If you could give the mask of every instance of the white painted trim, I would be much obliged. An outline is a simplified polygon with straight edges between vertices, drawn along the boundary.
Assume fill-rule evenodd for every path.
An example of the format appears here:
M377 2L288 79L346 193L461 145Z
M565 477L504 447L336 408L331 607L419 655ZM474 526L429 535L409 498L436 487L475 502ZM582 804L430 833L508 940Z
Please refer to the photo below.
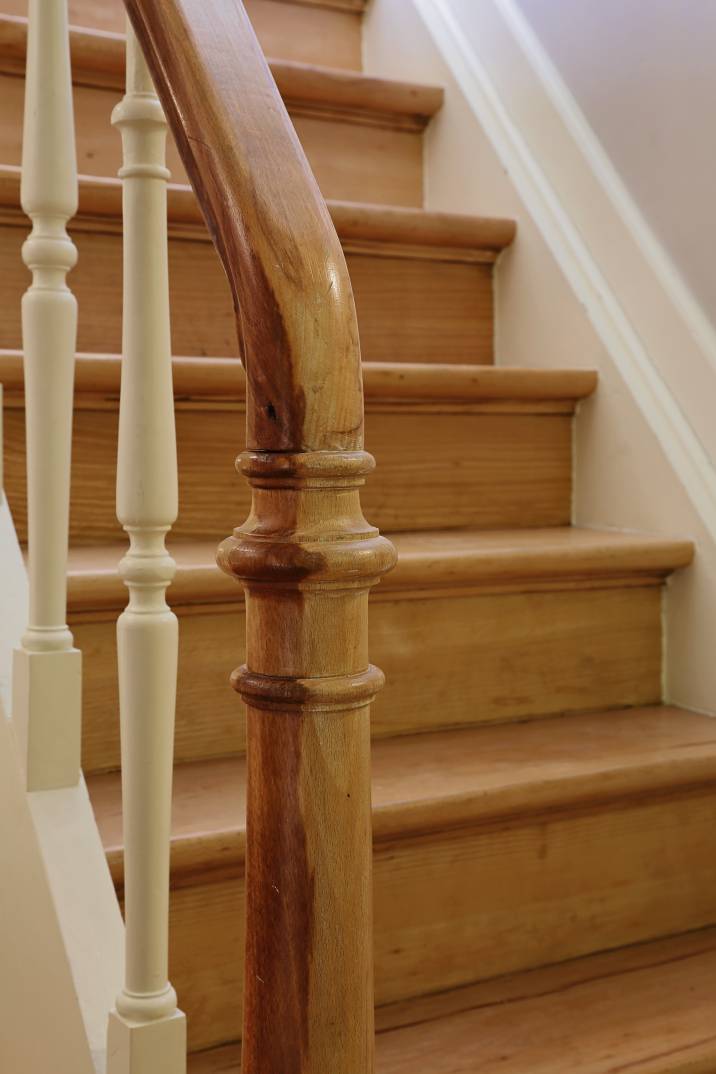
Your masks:
M473 10L491 32L484 34L484 56L476 51L483 42L468 41L447 0L414 0L414 5L558 263L628 387L705 526L716 537L716 469L698 433L690 401L663 374L664 355L656 355L652 338L654 325L648 322L649 310L667 308L672 335L687 350L703 375L716 369L716 347L714 331L636 209L576 105L543 51L509 0L485 0ZM577 196L572 204L564 189L556 190L555 173L563 149L574 167L576 148L582 171L574 180L594 198L594 181L602 195L595 215L607 215L609 224L623 240L623 248L615 254L623 260L628 255L649 300L629 302L628 313L608 277L612 267L593 254ZM556 123L561 123L561 145L539 143L541 131L521 123L519 116L525 114L525 78L529 78L529 105L549 110L550 127L546 138L554 138ZM503 57L495 47L496 41L507 41ZM499 90L493 78L495 66L499 66Z
M89 1051L96 1074L105 1074L107 1067L107 1015L122 984L124 973L124 924L84 778L82 774L75 787L29 792L27 799L54 909L71 973Z

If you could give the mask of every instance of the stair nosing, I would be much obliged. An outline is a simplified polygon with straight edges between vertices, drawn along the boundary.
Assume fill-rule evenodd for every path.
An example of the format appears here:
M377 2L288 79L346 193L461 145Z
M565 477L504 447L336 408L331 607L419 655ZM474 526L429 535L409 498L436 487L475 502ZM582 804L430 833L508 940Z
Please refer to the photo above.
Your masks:
M347 248L359 242L370 248L420 252L425 257L433 250L456 260L478 258L487 262L512 243L516 232L515 221L497 217L486 217L327 199L326 203L340 239ZM105 222L120 232L122 209L122 184L119 178L79 175L79 211L69 223L69 230L81 230L83 221ZM180 236L187 230L196 241L212 242L198 202L190 185L170 183L167 189L168 196L167 207L171 236L178 227ZM17 165L0 165L0 206L27 219L20 206L21 167Z
M668 796L691 791L700 792L716 778L716 725L712 718L656 704L632 709L543 718L522 724L499 724L430 732L374 741L373 840L375 847L409 839L432 838L446 833L504 823L510 826L549 815L572 814L586 808L603 809L616 802L638 802L646 795ZM550 760L542 760L523 778L480 786L476 774L474 786L459 793L423 791L420 777L414 777L416 790L411 799L385 799L379 788L392 786L387 774L401 764L407 746L423 750L432 759L444 744L458 743L461 753L489 751L489 740L540 732L547 726L563 734L566 726L577 740L582 729L591 723L603 727L619 721L623 724L667 717L677 721L697 723L704 740L667 745L638 756L605 750L601 762L574 765L572 771L550 771ZM245 858L245 814L234 822L224 823L208 831L173 833L171 855L173 884L191 883L196 876L241 871ZM181 773L205 773L223 768L232 787L245 786L245 759L236 757L183 763ZM121 838L107 841L105 848L114 882L121 885L123 873ZM119 773L87 776L91 794L109 790L116 801L119 793ZM520 771L519 748L511 767Z
M358 112L368 120L372 117L409 125L416 130L422 129L442 106L443 88L389 79L376 78L366 74L295 61L266 58L273 76L289 110L303 106L324 108L327 114L344 110ZM74 84L124 91L125 35L114 31L98 30L71 25L69 32ZM1 14L0 19L0 70L15 74L22 73L27 39L27 19L23 16Z
M398 566L383 579L378 591L387 595L416 592L426 596L433 592L529 591L535 586L556 590L568 583L572 589L634 584L659 585L667 575L692 563L693 545L690 541L567 527L529 530L471 530L418 531L408 534L388 534L399 550ZM71 614L118 609L126 604L126 592L116 567L126 548L119 543L96 546L72 546L68 574L68 609ZM170 550L177 559L177 573L167 595L173 607L243 603L243 590L233 579L223 575L214 563L214 541L170 541ZM89 566L82 567L82 558L89 559Z
M448 363L363 362L364 396L368 402L467 403L512 402L527 406L531 403L568 402L573 405L592 394L598 384L596 371L584 369L552 369ZM186 357L176 355L173 360L174 399L221 399L242 403L245 399L245 373L239 358ZM116 354L77 353L75 367L75 391L77 395L99 395L106 399L119 400L121 356ZM0 348L0 379L8 392L22 393L24 389L23 355L20 349Z

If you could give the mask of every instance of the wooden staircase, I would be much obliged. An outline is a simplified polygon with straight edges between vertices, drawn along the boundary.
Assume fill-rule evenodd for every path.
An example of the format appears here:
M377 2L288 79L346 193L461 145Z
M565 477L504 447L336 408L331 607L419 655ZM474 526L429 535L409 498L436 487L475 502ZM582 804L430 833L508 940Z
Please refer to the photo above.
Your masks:
M388 681L373 706L373 794L377 1064L383 1074L687 1074L716 1071L716 857L716 726L708 718L662 705L662 589L670 573L691 561L690 542L572 528L572 426L578 406L596 387L596 376L582 371L500 368L493 366L493 262L515 237L513 222L423 211L422 132L442 103L441 89L370 78L359 72L362 0L255 0L246 4L337 227L355 290L363 354L367 445L379 464L362 497L366 517L392 537L400 561L371 598L371 654ZM243 643L243 595L215 566L216 545L248 511L248 490L231 469L243 445L244 375L237 359L230 291L173 147L169 231L180 510L170 546L179 568L168 598L180 619L171 923L171 977L188 1020L194 1074L238 1070L241 1021L245 780L242 705L227 683ZM124 60L121 6L112 0L74 0L72 46L81 187L79 213L70 227L80 255L71 280L80 308L72 474L70 624L85 661L83 765L117 891L123 883L115 640L115 621L127 598L116 567L126 548L113 505L122 318L120 144L107 119L121 92ZM5 388L6 485L21 541L26 537L20 299L27 282L19 251L28 226L18 204L25 25L19 0L0 0L0 82L4 108L0 129L0 378Z

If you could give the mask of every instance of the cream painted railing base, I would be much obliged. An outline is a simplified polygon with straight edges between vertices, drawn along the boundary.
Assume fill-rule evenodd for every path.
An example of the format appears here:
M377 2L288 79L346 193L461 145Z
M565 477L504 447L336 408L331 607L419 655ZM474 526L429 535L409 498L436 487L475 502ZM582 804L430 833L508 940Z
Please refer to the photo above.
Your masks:
M76 648L55 652L34 652L17 648L14 653L12 679L12 709L14 726L28 791L74 786L79 776L77 762L80 752L81 723L76 714L81 711L82 655Z
M107 1065L112 1074L176 1074L186 1068L186 1050L187 1044L186 1019L183 1013L176 1010L166 1018L142 1022L125 1019L115 1011L110 1012L108 1031L108 1044Z

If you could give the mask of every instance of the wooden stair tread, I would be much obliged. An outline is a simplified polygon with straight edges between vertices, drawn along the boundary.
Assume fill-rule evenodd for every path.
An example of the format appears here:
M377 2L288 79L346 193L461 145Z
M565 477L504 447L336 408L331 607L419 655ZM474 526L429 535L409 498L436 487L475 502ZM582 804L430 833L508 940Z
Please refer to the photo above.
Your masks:
M713 1014L716 1003L716 929L711 928L498 978L480 984L406 1002L376 1011L376 1074L623 1074L712 1074L716 1067L716 1034ZM239 1074L240 1045L234 1044L189 1056L189 1074Z
M327 199L327 205L340 239L345 242L367 242L413 247L428 247L467 251L481 250L490 253L498 252L513 241L516 229L515 221L494 217L484 217ZM79 215L115 221L120 226L122 207L122 186L119 178L81 175L79 179ZM200 207L191 187L186 184L169 183L168 188L168 217L170 225L197 226L208 237ZM15 165L1 164L0 169L0 205L19 209L21 168Z
M662 794L709 783L716 775L716 724L710 717L664 706L564 716L521 724L495 725L385 739L373 743L373 829L376 842L473 825L513 815L537 815L653 793ZM175 876L242 867L245 849L244 803L245 763L241 757L180 764L175 768L172 843L172 865ZM113 772L88 777L88 785L113 877L122 883L120 775Z
M306 106L405 119L417 128L423 127L443 104L443 89L437 87L369 76L362 73L292 61L268 58L268 63L279 90L287 105ZM125 34L73 26L69 29L73 80L78 84L124 89ZM27 37L27 19L21 16L0 15L0 69L14 73L23 72Z
M505 530L446 530L391 534L398 551L398 565L381 583L381 589L429 589L463 586L491 586L584 581L589 584L634 577L644 579L660 577L691 562L694 549L690 541L569 527L547 529ZM127 592L117 573L117 564L126 551L122 544L70 548L68 576L68 606L71 611L124 606ZM188 541L171 543L171 550L177 562L177 573L168 594L174 604L243 600L240 587L215 567L216 542Z
M480 366L454 363L363 362L364 395L367 400L399 400L438 403L505 401L576 401L590 395L597 387L597 374L592 370ZM218 398L243 400L245 396L245 374L239 358L175 357L173 361L174 396L190 398ZM87 393L118 396L120 384L121 355L77 354L75 371L75 391L80 394ZM0 380L8 391L22 391L24 383L22 351L18 349L0 349Z

